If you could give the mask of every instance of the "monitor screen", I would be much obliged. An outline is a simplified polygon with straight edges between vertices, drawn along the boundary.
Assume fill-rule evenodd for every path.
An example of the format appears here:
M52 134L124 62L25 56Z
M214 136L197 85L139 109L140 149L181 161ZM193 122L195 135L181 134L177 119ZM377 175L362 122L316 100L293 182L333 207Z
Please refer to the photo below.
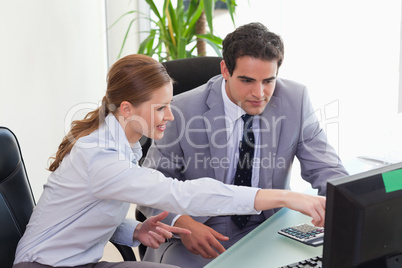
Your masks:
M402 267L402 162L377 169L328 182L326 208L326 214L323 255L323 268L342 267L357 267L361 268L382 267L392 268L397 267Z

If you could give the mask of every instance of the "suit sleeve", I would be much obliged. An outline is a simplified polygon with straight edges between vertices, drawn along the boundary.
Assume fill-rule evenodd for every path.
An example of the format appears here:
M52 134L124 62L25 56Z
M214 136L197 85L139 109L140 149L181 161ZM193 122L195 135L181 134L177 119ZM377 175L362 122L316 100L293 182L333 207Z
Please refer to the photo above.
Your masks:
M301 117L301 124L302 122L296 154L301 164L301 174L304 180L308 181L312 186L313 188L318 189L318 193L321 195L326 195L326 182L330 179L334 179L348 175L339 158L334 148L328 142L326 134L320 126L318 119L311 103L306 88L303 92Z

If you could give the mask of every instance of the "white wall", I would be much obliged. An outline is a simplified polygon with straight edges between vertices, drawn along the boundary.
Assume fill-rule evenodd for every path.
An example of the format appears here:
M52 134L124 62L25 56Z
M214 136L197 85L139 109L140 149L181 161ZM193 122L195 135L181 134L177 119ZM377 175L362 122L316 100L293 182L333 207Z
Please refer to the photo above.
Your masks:
M0 2L0 32L1 36L0 49L0 125L9 127L18 137L29 176L36 200L40 195L44 184L48 176L48 158L56 152L58 146L65 134L65 118L74 106L81 103L98 103L104 94L107 63L105 21L105 5L103 1L95 0L14 0Z
M109 66L111 66L118 58L120 50L121 49L126 32L131 21L133 21L132 25L123 49L120 58L138 51L139 44L138 37L141 32L150 27L144 24L144 20L139 18L141 13L147 12L146 3L142 1L122 0L106 0L106 8L108 35L108 56ZM132 11L136 11L135 13L131 13L122 17L122 15Z
M302 1L294 0L256 0L252 1L239 1L236 18L237 26L254 21L261 21L271 30L281 35L285 43L285 60L279 75L305 84L309 87L311 98L318 110L333 105L333 101L339 103L339 146L341 154L363 153L368 147L380 142L377 138L390 127L386 123L397 114L397 102L399 79L399 65L401 14L401 1L359 0L340 0L334 1L306 0ZM227 34L222 32L222 37Z
M238 7L236 11L236 26L256 21L261 22L274 32L282 36L285 44L285 59L278 76L300 82L308 86L313 105L321 115L321 122L326 131L331 143L338 151L344 162L355 164L355 156L366 155L381 158L390 161L402 161L402 114L397 114L400 64L401 0L386 1L376 0L333 0L329 1L315 0L254 0L252 1L238 1ZM234 30L228 15L220 15L215 18L215 29L222 38L228 33Z
M345 159L362 154L387 155L401 152L390 141L399 139L401 131L392 122L402 122L396 112L399 75L399 59L401 12L401 1L361 0L336 0L331 1L311 0L255 0L251 1L238 1L237 25L255 21L263 22L273 31L279 33L285 41L285 61L279 75L308 85L315 108L322 111L323 121L332 142L339 150L341 157ZM49 156L53 155L65 133L65 121L76 107L95 107L104 94L107 69L116 59L128 18L109 30L107 39L106 24L110 25L125 11L142 8L136 1L128 0L15 0L0 2L0 60L0 125L7 126L13 130L19 138L35 197L38 198L49 173L46 169ZM229 18L221 15L215 18L215 29L222 38L234 29ZM139 32L135 31L130 34L129 44L123 55L134 53L138 47L136 37ZM325 116L325 107L328 111L332 108L333 119Z

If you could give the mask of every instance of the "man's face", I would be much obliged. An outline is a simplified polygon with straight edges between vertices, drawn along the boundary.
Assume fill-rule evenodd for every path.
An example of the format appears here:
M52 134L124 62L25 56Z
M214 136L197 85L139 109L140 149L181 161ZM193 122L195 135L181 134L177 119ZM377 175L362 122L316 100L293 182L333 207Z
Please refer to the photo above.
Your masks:
M231 77L224 61L221 62L221 71L224 78L227 81L225 87L227 95L231 101L242 108L247 113L251 115L257 115L263 112L273 93L276 85L277 64L277 60L269 61L258 59L249 56L245 56L237 59L235 68Z

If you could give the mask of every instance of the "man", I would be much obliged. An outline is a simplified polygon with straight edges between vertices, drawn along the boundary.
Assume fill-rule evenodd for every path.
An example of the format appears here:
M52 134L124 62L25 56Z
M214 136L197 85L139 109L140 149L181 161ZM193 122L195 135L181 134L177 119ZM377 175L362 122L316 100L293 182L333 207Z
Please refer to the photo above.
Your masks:
M283 60L284 50L282 39L259 23L252 23L240 27L226 37L223 42L223 60L221 64L221 75L212 78L206 84L175 97L172 108L175 119L169 126L164 138L153 143L143 164L159 170L168 176L182 180L187 180L203 177L211 177L229 184L236 184L271 189L289 189L290 172L294 157L298 157L301 164L301 175L321 195L325 195L327 180L348 175L333 148L328 145L327 139L316 118L305 86L294 82L276 77ZM202 267L275 213L273 209L255 216L250 216L239 225L229 216L202 218L183 215L170 215L168 223L192 230L192 235L183 235L164 244L158 250L148 249L144 260L174 264L183 267ZM141 211L148 217L159 212L149 208L140 207Z

